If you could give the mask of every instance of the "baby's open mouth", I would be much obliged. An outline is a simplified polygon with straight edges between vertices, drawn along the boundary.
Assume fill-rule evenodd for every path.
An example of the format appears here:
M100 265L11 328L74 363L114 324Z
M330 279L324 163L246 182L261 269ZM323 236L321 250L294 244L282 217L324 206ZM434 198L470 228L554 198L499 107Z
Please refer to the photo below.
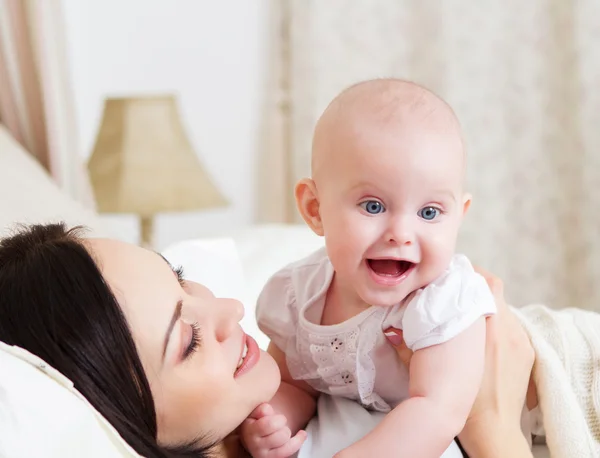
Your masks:
M378 275L384 276L395 277L401 276L410 270L414 265L414 263L407 261L403 260L387 259L367 259L367 262L372 271Z

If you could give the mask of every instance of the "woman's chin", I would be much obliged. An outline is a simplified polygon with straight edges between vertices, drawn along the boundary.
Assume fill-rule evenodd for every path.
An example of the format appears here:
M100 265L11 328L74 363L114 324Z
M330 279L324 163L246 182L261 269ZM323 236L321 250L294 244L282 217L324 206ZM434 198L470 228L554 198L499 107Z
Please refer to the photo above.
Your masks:
M260 354L260 358L256 365L248 372L238 379L239 383L243 384L243 390L247 395L253 409L263 403L268 402L273 398L279 387L281 382L280 370L272 356L261 349Z
M262 402L267 402L271 400L279 388L281 381L281 376L279 368L277 364L271 355L265 351L261 350L261 359L260 363L262 367L258 368L261 371L259 375L260 379L260 383L264 385L260 391L264 390L265 396L266 399Z

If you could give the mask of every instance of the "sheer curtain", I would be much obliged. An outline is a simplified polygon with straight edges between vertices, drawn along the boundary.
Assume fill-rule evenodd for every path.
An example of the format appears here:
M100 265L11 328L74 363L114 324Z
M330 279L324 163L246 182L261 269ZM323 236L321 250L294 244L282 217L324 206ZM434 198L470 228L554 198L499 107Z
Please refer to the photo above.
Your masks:
M93 206L93 199L86 172L77 148L77 133L65 51L64 26L60 0L0 0L0 120L9 130L14 138L22 144L50 173L65 192L86 205Z

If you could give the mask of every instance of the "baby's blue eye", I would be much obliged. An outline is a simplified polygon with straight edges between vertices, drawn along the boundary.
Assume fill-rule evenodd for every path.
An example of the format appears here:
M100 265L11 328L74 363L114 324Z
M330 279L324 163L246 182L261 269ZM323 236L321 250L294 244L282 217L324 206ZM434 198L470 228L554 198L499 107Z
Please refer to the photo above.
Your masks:
M362 202L360 205L367 213L375 215L376 214L383 213L385 210L385 208L381 202L373 200L367 200L369 201Z
M419 209L418 216L427 221L430 221L436 218L442 212L437 208L433 207L429 206L430 207L425 207L420 210Z

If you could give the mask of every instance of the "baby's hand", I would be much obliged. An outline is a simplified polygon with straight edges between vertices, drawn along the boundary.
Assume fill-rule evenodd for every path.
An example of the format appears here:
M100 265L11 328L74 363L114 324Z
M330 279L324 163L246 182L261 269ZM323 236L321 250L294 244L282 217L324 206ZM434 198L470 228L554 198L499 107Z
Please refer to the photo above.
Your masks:
M241 425L241 437L243 445L254 458L286 458L296 453L300 448L307 436L306 431L300 430L294 437L287 426L287 420L285 416L280 414L275 414L271 405L267 403L263 403L257 407Z

